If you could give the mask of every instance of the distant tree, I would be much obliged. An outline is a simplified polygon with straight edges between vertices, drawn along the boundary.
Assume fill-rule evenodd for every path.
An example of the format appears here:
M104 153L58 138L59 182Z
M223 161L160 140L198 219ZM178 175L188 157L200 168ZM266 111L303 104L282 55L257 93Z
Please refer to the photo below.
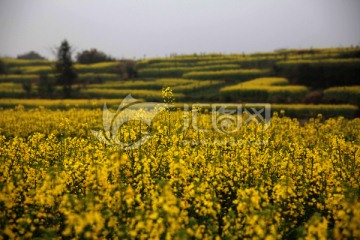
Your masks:
M39 79L37 84L38 88L37 87L38 94L39 96L44 97L52 97L54 92L54 81L51 79L49 79L47 74L43 73L39 75Z
M34 51L30 51L30 52L20 55L17 56L17 59L35 60L44 60L45 58L36 52Z
M63 87L63 93L65 98L69 98L71 96L72 86L75 82L77 77L77 75L73 67L73 63L71 53L72 55L72 50L67 40L64 40L61 44L57 49L57 61L55 65L56 77L56 84L64 86Z
M135 61L129 60L122 60L120 61L119 70L120 75L121 73L122 79L127 79L136 78L137 76L137 72L136 65Z
M5 62L0 59L0 74L7 74L7 66L6 66Z
M134 61L129 60L125 62L125 71L127 75L127 78L136 78L137 76L136 64L135 61Z
M25 91L28 97L30 97L32 90L32 82L23 82L22 85L23 90Z
M98 49L92 48L94 49L86 50L85 50L77 54L76 59L78 63L85 64L89 64L101 62L111 61L115 61L116 60L107 55L103 52L96 50Z

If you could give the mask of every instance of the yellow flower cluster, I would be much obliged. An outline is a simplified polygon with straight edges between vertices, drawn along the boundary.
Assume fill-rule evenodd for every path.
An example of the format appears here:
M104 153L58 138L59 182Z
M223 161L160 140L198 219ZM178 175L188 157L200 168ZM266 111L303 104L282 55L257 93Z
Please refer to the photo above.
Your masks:
M265 239L327 239L359 239L360 233L360 119L347 120L341 117L325 120L321 118L311 119L305 123L285 117L274 116L269 127L264 131L263 126L252 122L242 126L238 131L228 134L211 131L201 132L190 128L183 131L182 111L167 111L159 114L148 129L153 137L137 149L124 150L116 146L106 146L92 135L90 129L102 129L102 110L69 109L60 111L43 108L27 110L22 107L8 110L0 110L0 238L5 238L136 239L240 239L244 238ZM137 138L138 125L135 121L120 130L119 135L129 140ZM211 113L198 111L198 125L211 130ZM172 102L171 91L164 89L167 104Z

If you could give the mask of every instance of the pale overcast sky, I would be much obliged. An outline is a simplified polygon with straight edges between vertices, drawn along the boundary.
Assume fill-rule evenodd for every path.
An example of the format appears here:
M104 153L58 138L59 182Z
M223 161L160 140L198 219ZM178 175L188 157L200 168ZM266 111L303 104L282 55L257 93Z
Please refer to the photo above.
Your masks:
M118 58L141 58L145 55L149 57L166 56L172 53L198 53L202 52L231 53L270 51L281 48L336 47L341 46L360 45L360 0L126 0L0 0L0 56L14 56L33 50L49 58L54 58L51 49L59 45L62 40L66 39L79 51L91 48L96 48Z

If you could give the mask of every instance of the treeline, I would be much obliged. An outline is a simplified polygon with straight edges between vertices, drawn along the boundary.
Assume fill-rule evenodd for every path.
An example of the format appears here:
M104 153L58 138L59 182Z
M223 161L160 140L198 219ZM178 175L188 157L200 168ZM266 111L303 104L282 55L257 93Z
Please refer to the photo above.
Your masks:
M305 85L313 88L320 89L336 86L356 85L360 85L360 58L352 58L348 59L336 59L316 60L286 61L278 62L274 68L274 75L284 77L290 80L292 84L296 84Z

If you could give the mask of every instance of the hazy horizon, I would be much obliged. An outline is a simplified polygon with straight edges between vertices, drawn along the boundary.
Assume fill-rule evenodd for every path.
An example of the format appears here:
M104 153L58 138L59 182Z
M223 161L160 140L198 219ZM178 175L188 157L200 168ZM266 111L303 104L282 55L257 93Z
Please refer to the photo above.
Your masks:
M76 52L88 49L95 48L117 58L135 58L168 56L173 53L182 54L203 53L245 53L271 51L283 48L311 48L342 47L360 45L360 10L360 0L308 0L296 1L278 0L274 1L264 0L227 0L221 1L209 0L205 1L195 0L155 0L151 1L141 0L136 1L112 0L97 1L93 0L60 1L38 0L0 0L0 55L13 57L31 51L35 51L50 59L55 58L51 50L60 45L62 40L67 39Z

